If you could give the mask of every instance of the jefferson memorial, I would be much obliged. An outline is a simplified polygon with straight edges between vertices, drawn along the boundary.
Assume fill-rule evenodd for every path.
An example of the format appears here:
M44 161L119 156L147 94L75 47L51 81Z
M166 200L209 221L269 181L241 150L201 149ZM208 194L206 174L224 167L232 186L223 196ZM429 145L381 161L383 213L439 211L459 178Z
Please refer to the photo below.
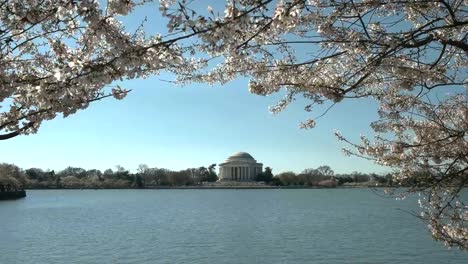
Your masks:
M224 163L219 164L219 181L254 181L257 175L262 172L262 163L258 163L249 153L243 152L238 152L228 157Z

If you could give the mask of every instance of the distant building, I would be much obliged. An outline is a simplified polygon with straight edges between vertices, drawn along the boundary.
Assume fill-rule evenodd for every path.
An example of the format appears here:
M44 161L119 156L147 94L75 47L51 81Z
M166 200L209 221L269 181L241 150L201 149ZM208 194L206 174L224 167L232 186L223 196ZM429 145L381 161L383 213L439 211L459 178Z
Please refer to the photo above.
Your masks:
M219 164L219 174L218 176L220 181L253 181L260 172L261 174L263 164L256 161L249 153L243 152L237 152L227 158L227 160L223 163Z

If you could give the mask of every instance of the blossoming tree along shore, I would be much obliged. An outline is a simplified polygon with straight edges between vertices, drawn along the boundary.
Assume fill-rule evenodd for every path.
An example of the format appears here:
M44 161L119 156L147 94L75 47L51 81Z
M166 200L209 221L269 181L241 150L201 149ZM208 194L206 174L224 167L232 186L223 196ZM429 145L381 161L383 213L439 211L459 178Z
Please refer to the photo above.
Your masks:
M356 150L345 150L346 154L362 156L395 169L394 182L411 183L410 192L420 192L423 211L420 217L427 222L434 238L443 241L448 245L468 249L468 209L459 193L468 180L467 59L467 7L462 0L405 0L401 1L359 0L227 0L224 9L219 11L209 6L204 10L195 10L190 1L159 0L161 14L168 18L170 38L159 36L147 37L141 29L132 34L125 32L118 20L118 15L125 15L138 5L151 1L109 0L104 7L91 0L76 1L2 0L0 4L0 42L1 48L0 131L5 132L0 139L8 139L18 135L36 132L42 121L55 118L58 113L67 116L87 107L90 102L111 96L121 99L128 92L117 86L110 92L105 88L115 80L144 77L163 69L175 72L181 83L196 82L223 83L240 76L250 76L249 90L254 94L267 95L285 89L287 96L270 110L280 112L299 95L311 100L304 110L311 112L315 104L336 104L344 99L369 98L378 102L380 119L370 125L377 133L373 140L363 137L360 144L351 143L337 131L337 137L351 144ZM311 118L300 125L304 128L314 127L315 121ZM193 55L200 56L201 60L192 60ZM191 37L191 42L177 42ZM210 67L215 62L219 62L218 66Z
M412 186L408 191L421 194L420 203L423 211L419 217L427 222L434 238L452 246L468 249L468 206L460 196L460 191L468 182L468 143L467 62L468 8L463 0L411 0L395 1L373 0L327 0L226 0L225 9L218 13L212 6L206 10L193 10L187 1L161 1L162 14L168 17L170 30L197 33L198 41L193 46L219 63L216 67L208 67L188 75L179 75L179 82L225 82L240 76L250 77L249 89L253 94L266 95L285 89L287 96L270 110L280 112L299 95L311 100L305 109L310 112L315 104L336 104L344 99L369 98L378 102L380 119L370 125L376 133L373 140L363 137L359 144L352 143L336 131L337 138L351 144L351 150L344 150L345 154L361 156L394 169L394 181ZM311 118L300 125L304 128L312 128L316 123Z

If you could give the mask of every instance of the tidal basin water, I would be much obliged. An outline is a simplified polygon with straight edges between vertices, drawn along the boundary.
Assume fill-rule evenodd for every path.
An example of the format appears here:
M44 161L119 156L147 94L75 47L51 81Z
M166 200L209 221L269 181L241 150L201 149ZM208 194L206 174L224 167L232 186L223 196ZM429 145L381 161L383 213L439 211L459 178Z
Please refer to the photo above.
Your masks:
M447 249L441 244L433 241L422 222L399 209L408 210L417 209L416 198L400 201L382 198L367 189L315 189L283 190L30 190L26 199L0 202L0 263L42 264L69 263L301 263L468 263L468 254L456 249Z

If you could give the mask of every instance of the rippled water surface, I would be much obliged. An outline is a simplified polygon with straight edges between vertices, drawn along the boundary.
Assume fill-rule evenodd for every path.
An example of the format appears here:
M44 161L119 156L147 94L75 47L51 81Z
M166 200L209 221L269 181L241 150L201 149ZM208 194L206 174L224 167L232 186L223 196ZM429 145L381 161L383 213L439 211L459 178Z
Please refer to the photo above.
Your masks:
M468 254L455 249L449 250L431 239L422 222L399 209L410 210L417 209L415 199L399 201L379 197L367 189L347 189L319 190L300 190L60 190L28 191L27 199L0 202L0 263L50 264L59 263L276 263L468 263Z

